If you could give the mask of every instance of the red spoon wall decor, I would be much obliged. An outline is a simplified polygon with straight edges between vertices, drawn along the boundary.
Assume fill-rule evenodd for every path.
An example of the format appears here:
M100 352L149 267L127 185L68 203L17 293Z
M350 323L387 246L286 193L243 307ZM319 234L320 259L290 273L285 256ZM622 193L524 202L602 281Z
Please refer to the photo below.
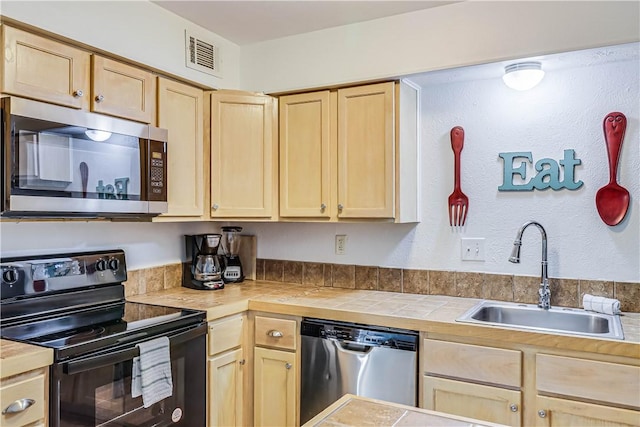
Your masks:
M598 190L595 199L597 209L600 216L604 223L610 226L614 226L620 223L626 215L629 206L630 198L629 192L616 182L619 158L627 123L625 115L619 112L611 112L604 118L603 127L608 157L609 169L609 183Z

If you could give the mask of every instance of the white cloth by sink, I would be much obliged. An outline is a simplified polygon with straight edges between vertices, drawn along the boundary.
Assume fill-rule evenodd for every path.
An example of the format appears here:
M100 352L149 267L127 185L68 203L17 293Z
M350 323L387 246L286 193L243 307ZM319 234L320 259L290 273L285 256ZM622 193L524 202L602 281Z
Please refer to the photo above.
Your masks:
M620 314L620 304L619 300L615 299L606 298L601 296L594 296L586 293L583 297L583 306L585 310L597 312L611 315Z

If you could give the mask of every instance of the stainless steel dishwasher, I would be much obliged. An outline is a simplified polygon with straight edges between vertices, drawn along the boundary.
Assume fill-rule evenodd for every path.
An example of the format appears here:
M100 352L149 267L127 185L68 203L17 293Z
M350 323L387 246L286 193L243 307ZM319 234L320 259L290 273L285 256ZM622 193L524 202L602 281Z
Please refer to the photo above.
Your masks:
M301 384L300 423L303 424L342 396L347 393L415 406L417 401L417 392L416 388L418 333L413 331L325 320L304 318L301 325Z

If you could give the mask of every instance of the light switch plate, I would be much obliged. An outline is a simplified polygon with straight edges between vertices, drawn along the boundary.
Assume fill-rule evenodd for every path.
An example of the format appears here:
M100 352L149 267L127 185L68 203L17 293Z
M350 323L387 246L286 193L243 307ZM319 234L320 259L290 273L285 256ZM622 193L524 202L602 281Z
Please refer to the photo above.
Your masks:
M462 261L485 261L485 238L461 238L461 257Z

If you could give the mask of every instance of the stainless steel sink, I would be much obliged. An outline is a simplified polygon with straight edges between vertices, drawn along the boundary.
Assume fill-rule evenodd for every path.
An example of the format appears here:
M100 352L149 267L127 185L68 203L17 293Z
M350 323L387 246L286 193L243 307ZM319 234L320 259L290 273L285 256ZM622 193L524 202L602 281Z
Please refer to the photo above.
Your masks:
M456 321L469 323L505 326L543 332L558 332L570 334L603 338L624 339L621 322L619 315L610 315L585 311L581 309L559 308L542 309L534 305L489 301L482 301L460 317Z

